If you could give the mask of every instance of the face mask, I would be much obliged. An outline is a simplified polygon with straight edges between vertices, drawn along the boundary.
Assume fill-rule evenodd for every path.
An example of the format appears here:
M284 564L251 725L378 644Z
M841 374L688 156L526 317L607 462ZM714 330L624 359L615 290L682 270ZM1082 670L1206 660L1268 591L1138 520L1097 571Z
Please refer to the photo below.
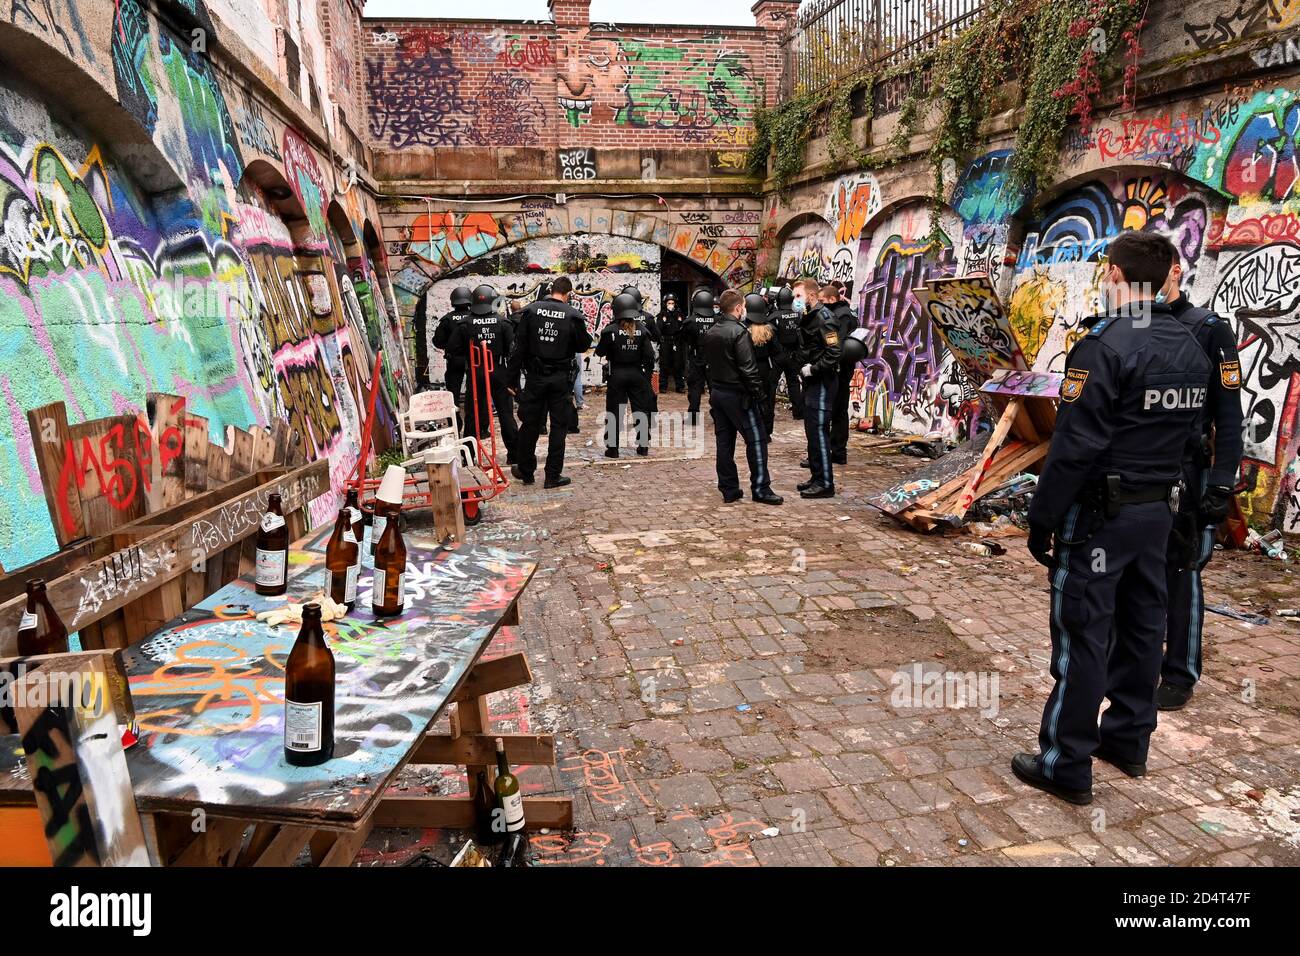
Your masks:
M1166 293L1162 290L1155 295L1155 303L1165 303L1167 299Z
M796 313L802 314L807 311L807 304L805 300L801 298L797 298L793 300L793 308Z

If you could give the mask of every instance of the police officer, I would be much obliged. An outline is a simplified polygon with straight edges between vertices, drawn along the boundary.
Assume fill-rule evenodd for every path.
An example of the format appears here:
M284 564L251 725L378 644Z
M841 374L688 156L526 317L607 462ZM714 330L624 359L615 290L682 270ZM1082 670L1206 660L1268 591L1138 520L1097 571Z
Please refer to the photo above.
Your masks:
M446 349L449 359L453 357L472 368L466 402L464 432L481 439L487 433L493 406L496 411L508 464L514 460L518 437L512 397L507 387L508 378L506 367L513 346L514 327L496 311L498 296L492 285L483 284L474 289L467 318L454 326ZM484 350L491 355L492 370L490 375L482 365ZM479 357L475 362L470 359L471 342L479 346Z
M841 353L839 326L831 310L838 293L830 286L819 288L815 280L803 279L795 283L793 305L800 316L798 348L802 363L800 371L804 392L804 420L808 449L807 467L811 470L811 478L797 487L802 498L826 498L834 496L834 484L831 447L831 419L840 377L839 372Z
M791 405L792 417L796 420L802 419L804 414L803 393L799 370L801 366L799 347L799 327L802 313L796 311L794 292L790 287L784 286L775 292L775 304L772 319L783 354L780 369L784 376L787 392Z
M849 430L849 410L851 383L856 364L844 360L842 355L832 416L832 461L836 464L846 465ZM831 283L837 290L838 296L831 309L837 323L840 343L844 343L859 325L859 320L844 292L844 283L836 281Z
M628 285L623 288L620 294L630 295L634 298L637 308L637 319L645 325L652 341L657 346L660 341L660 334L654 317L643 309L644 299L642 293L636 286Z
M614 321L608 324L602 332L595 353L609 361L609 377L606 395L606 420L605 427L606 457L615 458L619 457L619 437L623 406L630 403L636 430L637 454L643 456L649 453L650 416L654 410L654 398L650 383L655 357L649 334L643 322L639 321L640 309L635 299L626 292L614 297L612 304Z
M658 330L660 337L660 389L667 389L670 377L674 382L675 392L684 393L684 376L685 346L683 334L684 317L677 305L676 295L669 293L664 299L664 306L658 317Z
M775 396L782 363L785 356L771 320L771 306L764 295L751 293L744 297L745 318L744 323L754 344L755 359L765 386L760 412L766 437L770 440L774 429Z
M1152 233L1124 232L1110 243L1102 287L1106 313L1068 353L1055 434L1029 510L1029 550L1051 573L1051 673L1056 682L1042 714L1038 754L1020 753L1012 759L1013 774L1028 784L1076 804L1090 804L1093 754L1132 776L1144 775L1150 736L1156 725L1155 699L1166 610L1165 557L1173 517L1170 505L1188 441L1199 424L1206 399L1209 362L1193 336L1154 295L1167 278L1175 250L1166 238ZM1098 726L1098 711L1104 697L1111 701Z
M471 290L465 286L457 286L450 294L451 310L440 318L433 335L433 345L437 348L443 350L446 364L445 384L459 406L461 402L461 392L467 368L464 359L454 358L445 352L454 327L468 318L472 295Z
M591 341L583 312L569 303L573 285L568 277L562 276L552 281L548 297L530 303L521 313L518 332L508 363L509 377L519 395L521 425L516 452L517 462L511 469L512 475L525 484L533 484L536 465L536 444L543 422L550 417L550 429L544 488L555 488L569 484L572 480L562 474L568 425L574 414L573 400L574 376L577 372L575 357L589 349ZM527 372L527 385L519 391L520 374Z
M683 329L687 352L687 383L688 409L692 424L698 424L700 419L700 405L703 391L707 383L705 365L700 349L700 343L704 334L712 327L716 320L717 310L712 292L706 289L698 289L691 299L691 313Z
M779 505L784 501L771 490L766 438L759 411L767 387L755 361L753 344L748 331L740 321L745 309L745 298L737 291L728 289L721 295L718 320L699 337L698 346L709 384L711 414L714 422L718 486L725 504L743 499L734 458L737 432L744 438L753 500L762 504Z
M1210 360L1210 373L1205 413L1183 461L1183 485L1167 558L1168 603L1165 650L1156 702L1160 710L1177 710L1186 705L1201 674L1203 603L1201 573L1213 554L1214 528L1226 518L1243 450L1240 363L1232 327L1213 312L1193 306L1180 290L1182 265L1175 260L1163 293L1175 317L1192 333Z

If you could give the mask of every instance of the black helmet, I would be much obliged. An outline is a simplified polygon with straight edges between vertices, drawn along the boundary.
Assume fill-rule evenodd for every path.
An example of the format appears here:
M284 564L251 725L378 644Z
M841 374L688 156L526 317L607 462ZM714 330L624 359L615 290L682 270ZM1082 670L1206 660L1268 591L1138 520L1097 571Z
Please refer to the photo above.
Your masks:
M621 294L632 296L638 306L639 307L643 301L643 295L637 287L630 285L623 287Z
M707 289L700 289L694 293L691 301L692 313L699 316L710 317L714 315L714 307L715 305L713 293Z
M751 292L745 296L744 303L746 320L751 323L758 324L764 324L768 322L769 304L763 295Z
M870 335L870 330L863 328L856 328L844 340L842 344L841 361L842 365L855 365L865 359L868 353L867 340Z
M783 286L776 292L775 301L776 307L781 310L788 310L792 309L794 296L793 289L789 286Z
M615 319L620 320L636 319L640 317L639 305L634 296L625 291L614 297L612 304L612 309Z
M450 300L451 305L455 308L463 308L470 305L472 298L471 290L465 286L458 286L451 291Z
M470 306L470 312L475 315L482 316L490 315L493 311L498 295L496 289L490 285L484 284L474 289Z

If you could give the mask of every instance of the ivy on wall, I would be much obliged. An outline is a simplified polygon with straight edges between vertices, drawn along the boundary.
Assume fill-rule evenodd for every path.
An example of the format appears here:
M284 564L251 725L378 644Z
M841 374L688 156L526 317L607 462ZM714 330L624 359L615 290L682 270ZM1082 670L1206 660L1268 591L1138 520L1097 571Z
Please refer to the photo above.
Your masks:
M1132 104L1146 0L987 0L970 26L907 62L886 69L862 71L813 92L802 91L773 109L759 111L755 119L756 135L748 156L750 171L762 177L771 156L773 185L783 194L803 168L806 148L823 113L827 116L827 148L833 165L878 169L905 159L920 116L938 120L927 152L934 175L933 203L944 201L943 161L961 159L975 147L982 122L1011 105L999 91L1008 80L1019 78L1023 104L1012 160L1012 183L1027 190L1056 170L1061 137L1072 122L1090 125L1094 98L1101 92L1104 71L1115 71L1118 52L1123 58L1122 106ZM853 103L857 93L865 90L865 116L871 122L877 83L911 77L893 135L885 146L868 152L852 139Z

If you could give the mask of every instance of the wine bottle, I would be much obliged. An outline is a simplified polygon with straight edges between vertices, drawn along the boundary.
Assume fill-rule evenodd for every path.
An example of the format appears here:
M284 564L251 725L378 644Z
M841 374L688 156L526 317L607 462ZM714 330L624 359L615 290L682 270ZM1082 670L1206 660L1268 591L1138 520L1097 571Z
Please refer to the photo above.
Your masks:
M498 770L495 786L496 796L504 815L505 829L508 833L522 832L525 825L524 810L518 780L510 771L502 738L495 739Z
M323 763L332 757L334 745L335 660L325 640L321 622L320 604L310 603L304 606L302 627L290 653L285 669L285 721L284 746L287 763L297 766L311 766Z
M261 520L256 539L256 557L255 588L257 594L265 596L284 595L287 591L287 566L288 530L281 508L281 497L277 492L269 495L267 510Z
M354 534L350 511L345 507L339 512L334 529L326 547L326 571L330 596L333 601L346 606L349 611L353 610L356 601L357 579L359 572L359 546Z
M68 631L48 599L45 580L38 578L26 581L26 604L21 616L17 637L17 650L19 657L68 652Z
M481 847L497 843L503 835L503 829L499 830L495 825L499 816L497 809L494 791L488 782L486 772L478 771L476 779L476 786L473 797L475 816L476 841Z

